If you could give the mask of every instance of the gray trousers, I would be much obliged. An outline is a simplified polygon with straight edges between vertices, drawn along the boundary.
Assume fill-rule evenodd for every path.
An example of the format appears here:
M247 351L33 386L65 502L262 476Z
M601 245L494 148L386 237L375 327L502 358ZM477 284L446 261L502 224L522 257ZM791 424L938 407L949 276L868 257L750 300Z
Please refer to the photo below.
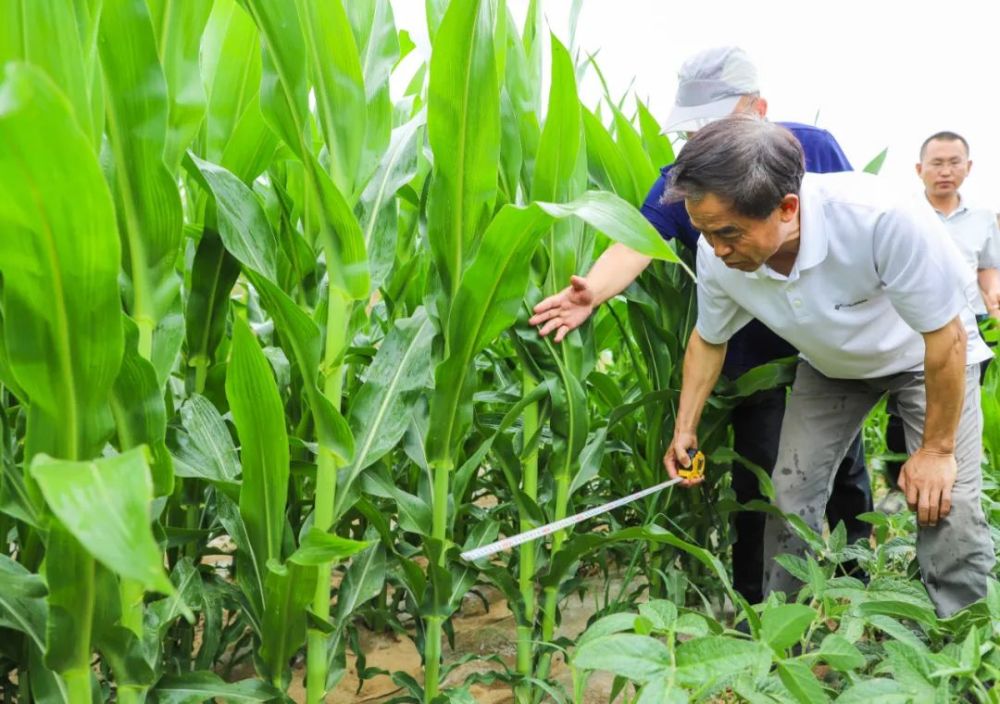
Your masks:
M786 514L796 514L819 533L836 472L853 438L857 435L868 413L885 393L894 394L904 425L908 453L913 454L921 444L926 408L926 391L923 373L906 373L868 380L847 380L827 378L800 359L782 425L780 445L773 478L777 506ZM952 510L936 527L918 527L917 556L923 581L940 616L945 617L984 596L995 559L990 532L981 507L982 416L977 364L966 368L965 398L956 440L957 477L952 492ZM807 547L781 518L767 516L764 552L764 592L781 591L792 594L801 584L773 560L779 554L805 555Z

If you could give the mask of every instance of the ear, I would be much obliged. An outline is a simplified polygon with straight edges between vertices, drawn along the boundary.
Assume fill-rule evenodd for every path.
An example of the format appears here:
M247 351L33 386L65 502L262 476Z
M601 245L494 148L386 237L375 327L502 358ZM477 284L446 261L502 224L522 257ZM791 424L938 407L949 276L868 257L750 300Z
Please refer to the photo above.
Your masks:
M922 164L923 163L919 162L915 164L916 175L917 173L918 177L922 177Z
M762 119L766 117L768 106L767 100L762 97L758 97L754 105L754 110L758 115Z
M966 172L967 176L970 171L971 173L971 171L973 164L972 160L968 160L967 163L967 167Z
M800 203L798 194L789 193L784 196L780 202L778 207L779 211L779 217L782 222L792 222L798 216Z

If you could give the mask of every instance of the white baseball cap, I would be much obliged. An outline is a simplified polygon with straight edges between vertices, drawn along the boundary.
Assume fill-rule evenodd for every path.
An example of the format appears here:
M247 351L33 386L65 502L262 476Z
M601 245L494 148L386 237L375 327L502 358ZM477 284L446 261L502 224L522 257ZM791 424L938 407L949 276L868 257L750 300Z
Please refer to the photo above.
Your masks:
M756 68L745 52L737 46L724 46L705 50L689 58L682 66L678 74L679 82L674 107L667 119L663 132L694 131L713 121L730 115L741 97L759 91L759 84Z

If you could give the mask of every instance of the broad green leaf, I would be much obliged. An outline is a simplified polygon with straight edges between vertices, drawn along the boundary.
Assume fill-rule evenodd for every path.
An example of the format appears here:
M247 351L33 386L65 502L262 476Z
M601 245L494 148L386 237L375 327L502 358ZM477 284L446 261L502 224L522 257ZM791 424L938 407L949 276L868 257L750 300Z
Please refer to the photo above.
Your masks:
M238 433L241 447L242 481L239 505L257 560L263 562L280 558L289 470L289 448L283 407L270 366L247 323L240 318L234 322L232 352L226 380L226 394Z
M91 652L92 623L95 595L95 564L92 556L60 521L56 520L49 524L46 546L46 559L42 567L48 588L44 661L46 668L60 673L64 677L69 673L78 678L89 671ZM36 462L49 459L41 455L36 458Z
M672 668L672 656L666 645L653 637L619 633L589 640L577 649L572 661L576 668L607 671L639 683L645 683L658 677L667 675Z
M255 632L260 636L264 607L264 580L266 565L258 558L237 504L222 492L217 492L216 497L217 514L220 523L233 540L237 547L235 559L236 568L236 581L247 600L246 615Z
M264 669L264 674L273 682L287 682L290 657L304 644L306 628L306 607L315 591L317 571L314 567L301 566L290 562L282 565L273 560L268 562L265 581L264 612L261 627L261 643L259 653Z
M170 674L163 676L149 694L153 704L199 704L207 700L217 698L223 701L236 703L249 702L272 702L280 699L282 692L269 684L259 680L251 679L228 683L212 671L196 671L178 675Z
M894 679L924 700L932 699L934 695L934 685L931 672L932 666L927 654L902 642L890 642L885 643L886 664L888 670L892 672Z
M668 137L662 133L661 127L644 103L637 99L636 101L643 144L652 161L653 166L658 169L673 163L675 158L673 149ZM653 182L645 185L650 188Z
M308 86L306 62L306 49L296 2L273 3L266 0L246 0L243 4L257 26L266 47L262 68L260 99L263 115L274 131L301 161L305 159L310 147L306 132L308 113Z
M118 575L141 583L148 590L171 594L174 590L163 569L162 555L151 533L149 512L152 499L152 484L145 450L141 446L118 455L88 462L78 462L56 459L42 455L35 458L31 465L31 475L38 483L47 503L56 516L93 557Z
M178 292L179 282L174 272L182 235L182 210L177 184L163 160L167 144L168 103L166 81L157 55L153 27L146 3L133 0L105 0L101 13L99 44L106 94L107 138L114 169L112 181L115 193L122 243L123 265L130 282L129 312L140 328L140 355L149 356L146 338Z
M685 704L689 701L688 694L682 689L676 686L668 675L651 680L641 690L634 704Z
M624 631L631 631L634 627L636 617L636 613L615 613L601 618L591 624L577 640L576 647L579 648L585 643L592 640Z
M738 639L722 636L709 636L680 643L676 650L676 682L684 687L700 688L711 682L715 682L746 671L754 672L761 676L768 671L771 660L771 652L763 643Z
M639 605L639 613L650 621L654 629L665 632L673 630L678 616L676 607L672 602L662 599L658 599Z
M586 138L588 168L592 179L603 188L613 192L622 199L637 207L645 193L639 194L624 154L612 138L600 120L583 106L582 115Z
M874 600L858 604L855 608L860 615L867 617L875 615L883 615L912 620L927 628L932 629L937 626L937 618L933 609L929 607L923 607L902 601L882 600Z
M0 555L0 626L21 632L31 640L40 651L45 649L46 608L44 601L47 591L45 581L38 575L31 573L23 566L5 555Z
M860 681L846 688L837 699L837 704L871 704L875 701L879 704L909 704L913 702L912 695L904 686L888 678L874 678Z
M186 433L178 435L177 468L179 474L201 478L211 481L235 482L240 472L238 456L229 431L219 412L208 399L198 394L194 394L180 407L180 421Z
M683 265L672 248L665 242L638 210L613 194L605 191L588 191L573 201L565 204L549 203L538 203L537 205L554 217L576 216L598 231L638 252L647 256Z
M149 448L149 457L154 496L167 496L173 491L173 463L165 444L167 419L162 389L158 383L152 364L138 354L138 329L130 319L123 315L123 325L125 333L125 352L120 370L111 394L111 409L116 423L120 450L127 450L144 445Z
M367 106L362 68L357 46L342 0L328 0L324 2L309 0L298 0L298 13L306 46L317 110L329 158L329 174L338 191L350 198L354 191L366 128Z
M818 617L818 613L807 605L799 604L785 604L766 609L761 616L761 639L777 651L782 651L800 640L811 623Z
M630 168L635 186L635 193L639 199L644 199L646 194L658 176L658 172L642 142L641 138L636 129L620 109L612 105L616 137L616 141Z
M343 560L369 547L370 543L344 538L312 528L306 534L296 551L290 556L289 560L303 566L315 566Z
M253 191L231 173L219 166L202 160L189 151L187 155L188 171L199 180L212 194L216 203L219 235L228 251L241 263L273 281L277 280L278 243L264 210Z
M106 399L118 372L123 352L120 299L117 280L120 256L112 202L93 151L68 110L70 106L38 68L12 63L5 66L5 80L0 89L0 189L0 221L6 234L0 238L0 269L2 273L5 344L11 371L30 399L26 445L28 459L37 451L69 458L95 456L112 428Z
M355 458L338 488L334 508L334 521L350 506L346 502L349 489L359 474L398 444L410 421L410 409L418 394L430 384L431 356L431 344L433 337L433 324L421 307L412 317L396 321L380 348L368 370L366 382L352 398L349 420L356 439Z
M170 170L176 173L182 155L197 133L204 117L206 102L199 65L199 50L203 31L213 6L213 0L185 0L179 3L168 0L147 0L153 26L156 31L157 51L166 82L169 109L164 160Z
M448 459L470 416L471 391L468 376L474 355L516 320L529 276L528 262L540 232L550 223L548 217L535 207L519 208L506 205L489 226L475 259L463 276L448 319L447 356L435 371L436 386L431 403L431 421L427 439L427 453L432 462Z
M0 66L12 61L24 61L38 67L54 82L69 101L76 121L94 150L98 150L103 129L103 105L99 82L95 85L91 79L96 66L96 47L91 41L92 31L84 33L78 26L78 15L67 8L65 0L7 0L2 7L4 21L0 23Z
M464 266L474 249L479 233L488 221L497 190L497 167L500 147L499 90L494 59L488 2L469 0L449 4L435 39L431 58L428 105L428 138L434 157L434 169L427 206L428 238L445 292L453 298L457 294Z
M371 271L371 287L379 287L389 273L395 254L398 227L395 194L416 176L418 165L418 150L426 119L426 112L421 113L393 131L388 148L381 158L376 171L361 195L358 207L359 217Z
M567 51L553 33L551 39L552 65L552 75L547 115L541 134L537 155L537 164L534 175L531 194L533 200L563 202L565 185L573 176L580 153L581 113L572 61Z
M820 659L836 670L846 672L861 668L865 663L865 659L856 646L837 633L831 633L824 638L819 649L815 654Z
M216 356L219 346L225 335L230 295L240 272L238 261L229 253L215 230L206 228L203 232L195 253L191 270L190 285L185 313L185 326L188 365L195 368L195 380L194 389L196 393L204 392L204 378L209 367L217 361Z
M781 681L799 704L814 704L829 701L829 697L808 666L798 661L786 660L777 663L777 671Z
M216 0L202 39L201 63L207 101L204 157L223 166L248 184L267 167L277 142L277 137L266 124L260 107L261 61L260 41L257 29L249 15L235 0Z

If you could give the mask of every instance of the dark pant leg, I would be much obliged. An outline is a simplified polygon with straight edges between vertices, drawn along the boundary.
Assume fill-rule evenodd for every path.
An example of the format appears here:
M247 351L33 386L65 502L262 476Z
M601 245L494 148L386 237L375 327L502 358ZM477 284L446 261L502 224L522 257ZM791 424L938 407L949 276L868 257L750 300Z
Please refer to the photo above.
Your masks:
M786 389L779 388L760 392L749 397L732 411L731 422L734 432L734 450L770 475L776 460L785 405ZM737 512L734 517L735 539L733 545L733 587L752 604L759 603L762 599L764 526L765 514L757 512ZM733 463L732 484L737 500L741 503L764 498L760 492L757 476L741 463Z
M893 453L906 454L906 442L903 422L893 406L893 410L887 408L888 416L885 439L887 450ZM903 461L887 461L885 467L891 489L898 488L898 481Z
M871 534L871 525L856 518L860 514L873 510L871 486L866 465L861 433L852 443L838 469L830 499L825 512L831 531L840 521L844 521L849 544L860 540L867 540Z

